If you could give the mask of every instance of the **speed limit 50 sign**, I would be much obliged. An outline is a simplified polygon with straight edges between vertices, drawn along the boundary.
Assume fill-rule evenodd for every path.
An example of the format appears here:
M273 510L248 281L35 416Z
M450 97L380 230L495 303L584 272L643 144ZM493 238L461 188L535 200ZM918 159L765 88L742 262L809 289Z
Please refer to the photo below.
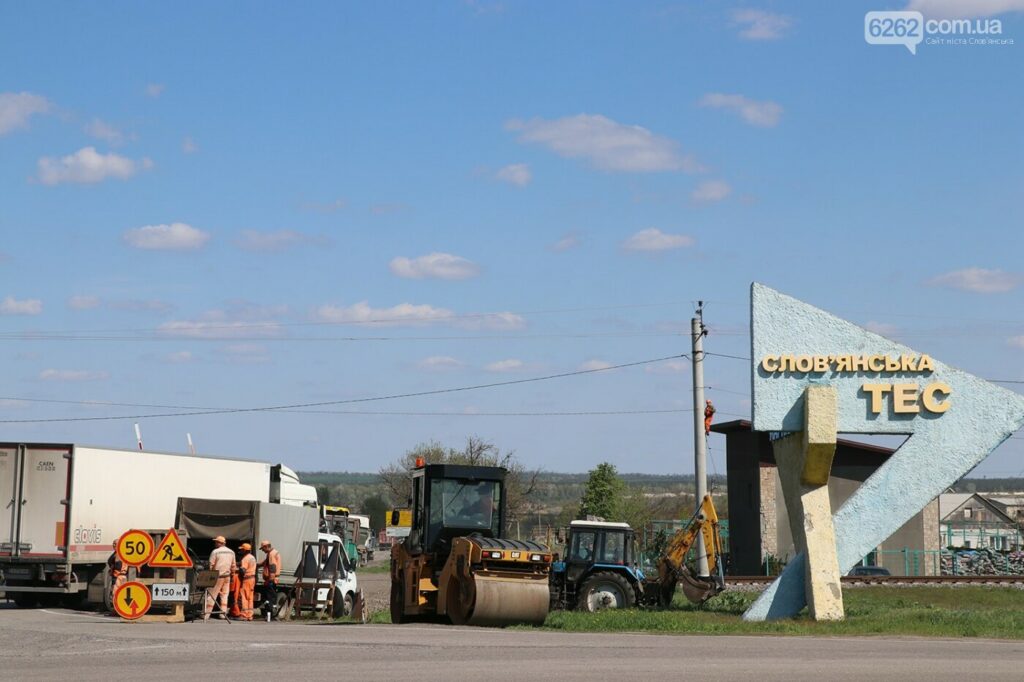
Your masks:
M125 565L138 567L146 563L151 557L155 548L155 544L150 534L144 531L134 529L126 531L118 540L116 550L117 556Z

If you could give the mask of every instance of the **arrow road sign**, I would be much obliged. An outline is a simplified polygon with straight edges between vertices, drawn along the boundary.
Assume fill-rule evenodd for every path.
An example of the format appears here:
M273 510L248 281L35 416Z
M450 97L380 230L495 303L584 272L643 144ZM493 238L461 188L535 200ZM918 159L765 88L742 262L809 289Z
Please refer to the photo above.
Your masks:
M146 614L150 608L152 599L148 586L138 582L126 582L115 591L113 601L114 611L123 618L129 620L134 620Z

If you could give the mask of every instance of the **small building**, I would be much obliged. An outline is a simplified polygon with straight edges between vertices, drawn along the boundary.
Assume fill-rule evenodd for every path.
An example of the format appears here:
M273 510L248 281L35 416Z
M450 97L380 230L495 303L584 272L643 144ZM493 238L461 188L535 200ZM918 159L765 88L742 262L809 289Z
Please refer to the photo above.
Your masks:
M753 431L749 420L737 420L712 426L712 431L726 435L730 570L731 575L764 575L769 561L786 562L794 556L795 550L769 433ZM939 505L936 499L884 541L867 560L869 564L884 566L894 575L934 575L939 573ZM838 438L828 488L833 511L838 510L854 491L892 455L895 449Z
M996 494L962 493L945 493L939 496L940 532L940 543L943 548L960 549L986 549L1015 552L1021 549L1022 543L1021 533L1017 521L1022 499L1018 496L1004 496Z

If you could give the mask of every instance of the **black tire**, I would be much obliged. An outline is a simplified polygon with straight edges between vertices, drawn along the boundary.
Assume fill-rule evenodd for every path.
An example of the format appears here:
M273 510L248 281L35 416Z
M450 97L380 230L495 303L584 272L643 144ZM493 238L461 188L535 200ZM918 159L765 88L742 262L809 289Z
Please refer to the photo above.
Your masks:
M342 596L340 592L336 592L332 607L332 617L337 618L345 618L351 616L353 609L354 599L352 593L347 593Z
M289 599L288 594L284 592L278 592L276 596L276 601L272 608L273 619L283 619L282 610L287 606Z
M636 606L636 595L634 589L627 579L622 574L611 572L600 572L592 575L585 581L579 593L577 606L579 610L595 612L611 608L630 608Z
M404 591L401 575L398 580L392 579L390 599L390 608L391 622L394 624L401 624L408 621L404 613Z

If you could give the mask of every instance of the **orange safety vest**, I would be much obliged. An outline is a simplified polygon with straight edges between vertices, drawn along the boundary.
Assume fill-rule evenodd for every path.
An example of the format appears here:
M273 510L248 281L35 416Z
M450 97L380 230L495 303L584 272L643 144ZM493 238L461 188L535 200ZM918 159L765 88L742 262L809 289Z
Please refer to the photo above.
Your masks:
M241 560L241 568L244 572L243 580L255 580L256 576L257 562L255 557L251 553L245 555Z
M277 582L281 572L281 557L277 550L272 548L262 563L263 571L263 578L264 582Z

